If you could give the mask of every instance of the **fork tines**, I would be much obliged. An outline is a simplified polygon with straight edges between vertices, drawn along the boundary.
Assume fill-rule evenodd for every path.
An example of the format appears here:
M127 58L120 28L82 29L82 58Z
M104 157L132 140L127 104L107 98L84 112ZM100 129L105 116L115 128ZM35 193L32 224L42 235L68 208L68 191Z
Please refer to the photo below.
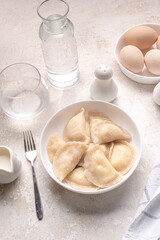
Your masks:
M32 133L29 129L29 131L24 131L23 134L24 140L24 144L25 152L30 151L36 150L36 148L33 137Z

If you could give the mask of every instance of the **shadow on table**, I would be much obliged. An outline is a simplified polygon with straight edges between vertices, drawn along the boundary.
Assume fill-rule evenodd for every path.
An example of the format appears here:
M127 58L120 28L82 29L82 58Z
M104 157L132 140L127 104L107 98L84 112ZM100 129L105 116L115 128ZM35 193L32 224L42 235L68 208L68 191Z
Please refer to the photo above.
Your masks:
M15 179L13 182L6 184L0 184L0 201L4 199L7 199L7 201L12 201L12 196L15 191L15 189L17 189L19 185L19 178Z
M124 206L130 206L131 201L133 205L133 194L135 197L136 193L136 185L138 181L138 177L139 173L135 173L134 176L131 176L126 183L116 189L112 190L112 191L101 194L95 195L85 195L72 192L69 191L55 184L53 189L53 182L52 184L52 188L53 198L54 198L56 194L60 202L58 204L64 208L64 206L71 211L76 212L80 214L105 214L111 212L117 211L117 209L119 209Z

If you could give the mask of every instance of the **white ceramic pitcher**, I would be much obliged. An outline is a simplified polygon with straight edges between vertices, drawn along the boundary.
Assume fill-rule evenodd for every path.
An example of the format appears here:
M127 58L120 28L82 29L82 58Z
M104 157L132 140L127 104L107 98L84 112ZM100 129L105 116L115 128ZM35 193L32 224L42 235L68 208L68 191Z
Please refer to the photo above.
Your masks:
M19 159L18 159L16 155L9 147L5 146L1 145L3 146L0 146L0 184L5 184L9 183L13 181L19 176L21 168L21 163Z

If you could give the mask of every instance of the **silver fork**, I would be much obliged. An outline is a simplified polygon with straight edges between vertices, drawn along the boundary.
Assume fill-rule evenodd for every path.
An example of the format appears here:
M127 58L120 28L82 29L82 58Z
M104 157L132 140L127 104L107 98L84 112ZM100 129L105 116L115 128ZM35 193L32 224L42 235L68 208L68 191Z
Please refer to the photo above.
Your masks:
M38 219L41 220L43 217L43 211L41 201L40 195L37 183L34 167L34 160L36 159L37 155L36 148L32 133L31 131L24 131L23 134L24 139L24 143L25 155L27 160L30 161L32 168L33 182L34 186L35 202L36 211Z

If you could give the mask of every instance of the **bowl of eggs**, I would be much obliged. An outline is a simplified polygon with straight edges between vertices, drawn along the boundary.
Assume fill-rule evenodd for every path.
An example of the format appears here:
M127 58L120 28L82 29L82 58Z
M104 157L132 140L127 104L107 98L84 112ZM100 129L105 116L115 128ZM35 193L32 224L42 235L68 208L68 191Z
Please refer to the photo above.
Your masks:
M129 78L139 83L146 84L157 84L160 80L160 24L142 24L131 28L126 31L119 39L116 46L115 53L115 58L122 72Z

